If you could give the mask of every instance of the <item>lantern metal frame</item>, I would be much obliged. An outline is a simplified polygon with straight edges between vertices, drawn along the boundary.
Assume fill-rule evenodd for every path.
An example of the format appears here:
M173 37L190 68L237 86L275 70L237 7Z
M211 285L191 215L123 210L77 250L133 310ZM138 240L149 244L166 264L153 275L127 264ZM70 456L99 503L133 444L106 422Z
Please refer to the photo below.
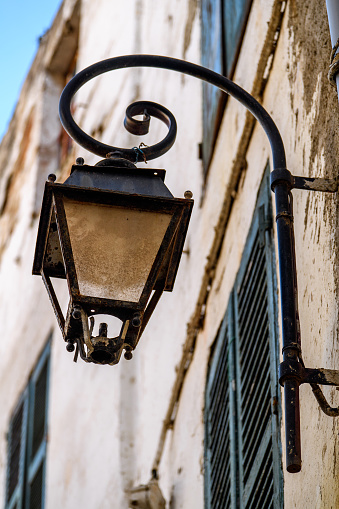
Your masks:
M189 197L182 199L173 197L163 182L165 177L165 170L138 169L131 163L121 162L120 158L113 158L105 161L104 165L93 167L81 164L73 165L71 175L64 184L55 183L53 176L46 182L33 267L33 274L42 276L68 350L73 352L76 343L76 359L79 352L83 361L104 364L117 364L124 349L126 358L130 359L142 333L163 291L172 291L181 256L194 200ZM91 296L81 294L63 201L65 198L74 202L108 206L115 209L168 214L171 218L138 302ZM99 336L93 337L93 317L99 314L115 316L122 321L120 335L114 338L107 338L107 327L102 327ZM53 277L67 279L70 298L66 317L64 317L51 281ZM90 316L91 328L87 327Z
M275 193L280 283L280 293L282 324L283 361L280 365L279 383L284 387L285 404L286 464L288 472L295 473L301 471L300 409L299 400L299 388L302 383L310 384L321 408L328 415L339 416L339 409L330 407L318 384L339 386L339 371L335 370L306 368L302 359L297 292L297 278L295 252L295 242L293 222L292 189L300 189L333 193L338 191L338 178L332 179L312 178L295 176L287 169L284 145L279 131L272 118L256 99L229 79L204 67L181 60L155 55L129 55L108 59L94 64L76 74L66 86L60 100L60 118L65 129L71 137L86 149L102 157L108 157L112 154L129 161L138 162L139 157L150 160L160 156L174 144L173 125L167 114L162 113L163 106L157 105L148 107L145 102L134 103L129 107L125 127L135 134L143 134L147 132L150 114L166 122L169 132L166 138L159 143L151 147L127 149L106 145L94 139L81 130L72 117L71 108L71 100L80 87L95 77L110 71L123 68L146 67L165 69L189 75L209 83L235 98L251 112L265 131L271 146L273 163L273 170L271 174L271 189ZM145 114L142 122L132 118L136 114Z

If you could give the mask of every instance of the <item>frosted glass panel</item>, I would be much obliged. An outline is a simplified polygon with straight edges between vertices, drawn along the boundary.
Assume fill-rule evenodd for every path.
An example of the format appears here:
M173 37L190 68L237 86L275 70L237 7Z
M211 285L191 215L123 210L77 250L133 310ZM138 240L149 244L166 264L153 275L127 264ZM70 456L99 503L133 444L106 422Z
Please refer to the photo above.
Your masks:
M171 214L125 209L125 208L79 202L64 198L65 211L78 281L80 294L88 296L133 302L138 302L171 219Z

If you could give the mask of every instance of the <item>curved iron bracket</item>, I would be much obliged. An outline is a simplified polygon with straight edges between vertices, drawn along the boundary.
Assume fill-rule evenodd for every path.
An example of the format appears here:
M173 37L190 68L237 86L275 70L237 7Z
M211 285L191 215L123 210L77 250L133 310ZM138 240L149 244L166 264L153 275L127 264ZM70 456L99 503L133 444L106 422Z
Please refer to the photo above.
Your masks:
M135 135L144 135L149 132L150 120L152 116L164 122L168 128L168 132L165 138L156 144L151 146L146 146L142 149L139 147L133 147L132 149L120 148L102 143L83 132L75 122L72 116L70 103L72 96L63 93L60 100L60 116L62 120L63 126L70 136L82 146L95 154L105 158L117 156L135 163L140 159L146 161L159 157L168 151L173 145L176 139L177 127L175 118L171 112L162 105L148 101L140 101L132 103L126 110L124 125L127 131ZM133 118L138 115L144 115L142 120Z
M283 361L293 368L284 379L286 446L286 458L287 470L292 473L299 472L301 467L299 388L302 379L300 370L304 369L306 373L310 371L303 367L301 356L301 346L297 294L297 282L294 239L292 196L291 192L293 188L334 192L338 191L338 180L314 179L303 177L295 177L287 170L284 146L278 129L270 115L251 95L227 78L210 70L195 64L167 57L154 55L129 55L109 59L96 63L75 75L65 88L61 96L59 110L62 124L71 137L86 149L102 157L110 157L111 152L118 152L131 161L135 161L136 154L135 149L121 149L100 143L83 132L75 122L71 113L71 100L80 87L95 77L107 72L123 68L148 67L164 69L186 74L212 84L233 97L246 107L254 116L265 131L271 146L273 162L273 171L271 175L271 187L275 194L280 282L280 292L282 323ZM168 125L169 111L150 102L146 108L140 102L138 106L130 105L124 125L133 133L142 134L148 129L150 115L157 116L169 126L169 133L159 146L147 147L141 151L148 161L166 152L174 142L172 131L172 124ZM132 118L137 114L144 114L141 124ZM319 402L321 397L316 394Z
M59 109L60 118L63 126L70 136L84 148L104 158L110 153L116 151L121 153L121 149L107 145L97 141L81 130L74 120L71 111L71 102L73 97L82 86L94 78L104 73L122 68L149 67L165 69L189 75L207 82L216 86L242 103L255 117L263 127L269 139L273 154L274 168L285 168L286 164L284 146L279 132L273 120L263 107L253 97L240 87L227 78L204 67L185 61L157 55L128 55L108 59L95 63L76 74L65 87L60 98ZM154 159L166 152L168 148L163 151L150 147L143 150L148 160ZM135 156L133 149L122 149L129 160L134 160Z

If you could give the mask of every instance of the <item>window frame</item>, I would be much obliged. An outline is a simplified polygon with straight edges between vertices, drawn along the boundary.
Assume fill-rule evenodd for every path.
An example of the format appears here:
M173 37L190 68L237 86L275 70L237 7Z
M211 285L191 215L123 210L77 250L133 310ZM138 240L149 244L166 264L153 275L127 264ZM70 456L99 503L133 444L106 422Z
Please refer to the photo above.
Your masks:
M5 502L5 509L21 508L24 498L24 487L25 465L26 450L27 430L28 404L28 389L27 386L21 395L11 417L7 437L7 458L6 479ZM9 492L10 479L11 475L10 472L12 464L11 460L12 458L12 448L13 444L12 439L13 428L15 420L21 406L23 407L23 413L21 422L20 443L20 450L18 470L18 480L9 499Z
M278 379L279 340L278 319L277 284L274 239L272 231L272 214L271 195L269 183L269 170L268 165L259 191L256 205L239 268L220 330L213 345L210 358L206 384L204 420L205 424L205 505L206 509L214 508L211 504L210 494L215 488L210 486L211 478L211 446L209 434L210 408L210 389L216 374L216 368L219 356L224 344L227 342L228 362L228 396L230 404L228 425L230 445L228 453L230 464L231 479L230 484L230 509L244 509L254 491L255 484L259 477L261 461L265 456L268 444L272 443L270 450L272 457L273 495L273 509L279 509L283 507L283 489L282 452L280 431L281 425L281 395ZM247 270L256 240L264 251L264 261L266 270L265 293L269 309L267 319L269 346L269 358L270 416L260 440L260 444L257 450L261 457L256 457L251 466L247 479L244 478L243 463L244 462L242 436L244 430L241 416L240 339L237 294Z
M33 370L26 386L21 395L9 422L8 431L6 482L5 509L21 509L30 507L30 501L31 487L40 468L42 468L41 503L41 509L44 509L45 503L45 484L47 440L49 390L50 365L51 349L51 336L50 336ZM18 481L10 498L8 501L8 493L10 477L12 438L11 436L16 415L21 405L23 405L23 412L20 446L20 459ZM46 385L45 389L43 431L43 435L40 444L33 455L33 444L36 389L39 378L46 367L46 372L44 381Z
M201 64L206 67L231 79L232 79L239 56L253 0L202 0L201 9ZM202 120L203 136L200 155L203 165L203 173L206 180L208 172L212 159L217 138L228 96L217 88L207 83L203 83L202 102L203 122ZM228 36L226 27L227 23L226 6L226 2L233 2L233 5L240 1L243 3L242 10L242 16L239 29L232 48L230 61L227 60L228 46L227 42ZM213 17L213 11L216 14L212 20L209 14Z
M228 47L227 40L227 29L226 2L233 2L233 4L240 1L238 0L221 0L222 22L222 29L223 35L222 39L223 49L223 60L225 77L226 76L230 78L233 76L241 48L253 0L240 0L242 3L242 13L241 20L238 26L237 36L232 42L233 47L231 53L232 57L228 59L227 56L228 51L227 48Z

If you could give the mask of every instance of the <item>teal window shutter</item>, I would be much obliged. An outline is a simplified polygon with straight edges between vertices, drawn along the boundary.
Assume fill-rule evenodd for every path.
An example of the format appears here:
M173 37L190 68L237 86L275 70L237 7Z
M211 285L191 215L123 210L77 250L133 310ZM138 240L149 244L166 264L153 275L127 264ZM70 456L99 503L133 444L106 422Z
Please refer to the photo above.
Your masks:
M252 0L201 0L201 61L202 65L220 74L231 77L233 73L240 49L243 36L246 26ZM203 137L201 155L205 176L210 164L227 97L218 88L207 83L203 83Z
M29 403L27 455L26 505L27 509L43 509L44 505L44 487L45 469L47 434L47 410L49 370L50 344L48 344L41 357L31 377L29 384Z
M224 321L217 338L211 358L206 389L205 412L205 495L207 509L221 508L226 509L282 509L282 482L280 428L280 396L277 372L278 347L276 291L274 252L271 234L272 221L271 202L267 170L259 193L257 205L243 255L241 264L229 302ZM220 417L227 414L227 419Z
M9 424L8 439L8 458L5 509L44 509L44 485L46 456L47 424L48 391L50 348L50 342L48 342L31 376L26 389L21 397Z
M5 509L17 509L21 508L23 503L24 489L25 454L26 447L27 425L28 401L28 391L26 389L20 399L11 419L8 432L8 450L7 454L8 458Z
M225 71L227 76L231 76L233 74L236 62L240 49L241 43L246 26L252 0L222 0L223 22L223 51L225 66Z
M219 74L223 74L223 51L222 28L222 21L221 0L202 0L201 8L202 12L201 41L201 62L203 66L213 70ZM216 139L225 102L225 95L218 88L207 83L203 82L202 86L203 98L203 131L202 156L204 172L207 173Z
M208 381L205 394L205 505L209 508L228 508L237 509L237 488L236 484L237 470L236 443L236 429L234 425L236 417L235 373L234 366L233 306L231 302L228 308L217 338L215 349L211 358Z

